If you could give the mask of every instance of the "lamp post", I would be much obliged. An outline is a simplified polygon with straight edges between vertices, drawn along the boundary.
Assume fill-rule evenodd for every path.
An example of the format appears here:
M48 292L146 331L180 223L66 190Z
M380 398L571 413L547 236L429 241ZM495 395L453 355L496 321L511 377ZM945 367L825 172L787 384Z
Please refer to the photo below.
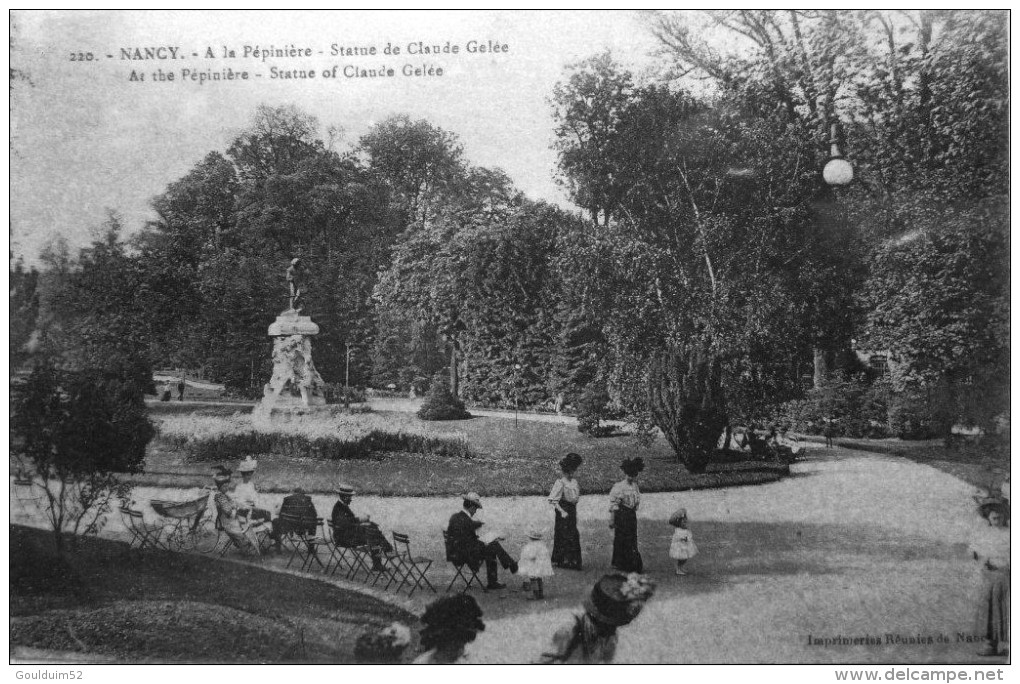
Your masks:
M823 179L828 186L833 188L832 197L832 209L837 221L843 223L845 219L838 205L835 188L848 186L854 179L854 170L852 164L844 158L839 146L840 140L840 126L838 122L833 122L830 127L829 152L829 159L823 168L822 173ZM824 350L816 345L814 352L814 363L813 384L816 389L822 385L827 365Z
M514 364L515 372L514 391L515 407L515 429L518 425L519 396L520 390L520 375L522 366L518 363Z
M850 162L844 159L839 147L839 123L832 123L830 129L830 157L823 170L823 178L828 185L834 187L840 187L848 185L853 181L854 175L853 167Z

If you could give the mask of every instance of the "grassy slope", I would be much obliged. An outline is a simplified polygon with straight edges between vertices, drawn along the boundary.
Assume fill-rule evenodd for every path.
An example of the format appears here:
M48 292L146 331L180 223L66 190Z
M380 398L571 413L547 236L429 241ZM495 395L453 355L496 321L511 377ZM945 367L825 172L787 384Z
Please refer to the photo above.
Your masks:
M779 478L780 472L763 464L749 463L717 466L704 475L692 476L676 463L671 450L661 437L649 447L640 447L631 435L596 439L585 436L569 425L477 416L471 419L427 424L432 428L465 434L475 457L470 459L448 458L404 453L380 455L378 460L332 461L259 455L259 487L266 492L288 492L299 485L308 491L329 491L338 477L351 481L362 493L400 496L456 494L471 488L484 496L537 494L546 492L558 475L558 460L571 450L584 457L585 480L594 484L589 493L605 493L622 476L618 467L622 458L643 455L647 466L641 480L644 491L671 491L730 484L747 484ZM145 474L131 479L135 484L157 486L198 486L208 483L209 465L185 463L182 453L162 449L157 442L151 447ZM396 424L418 419L403 414L378 412L373 417L392 416Z
M54 558L50 533L11 525L10 606L10 645L105 655L132 661L295 662L353 662L353 641L366 626L380 627L398 619L412 625L417 618L405 611L362 594L346 591L327 584L206 557L147 551L143 554L129 551L124 543L92 538L83 540L84 547L64 561Z

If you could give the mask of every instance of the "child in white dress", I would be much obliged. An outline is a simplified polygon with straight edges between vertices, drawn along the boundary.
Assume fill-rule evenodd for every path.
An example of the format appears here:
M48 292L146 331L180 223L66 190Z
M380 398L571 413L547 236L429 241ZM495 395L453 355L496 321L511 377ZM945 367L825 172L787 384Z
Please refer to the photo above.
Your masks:
M669 553L670 557L676 560L676 575L686 575L682 568L686 562L697 554L697 548L694 542L692 533L688 528L688 520L686 508L680 508L670 516L669 522L675 529L671 542Z
M528 578L525 589L530 588L533 593L533 599L539 600L544 598L543 587L543 577L551 577L554 573L549 550L543 542L543 534L535 529L528 532L529 541L522 547L519 562L518 573Z

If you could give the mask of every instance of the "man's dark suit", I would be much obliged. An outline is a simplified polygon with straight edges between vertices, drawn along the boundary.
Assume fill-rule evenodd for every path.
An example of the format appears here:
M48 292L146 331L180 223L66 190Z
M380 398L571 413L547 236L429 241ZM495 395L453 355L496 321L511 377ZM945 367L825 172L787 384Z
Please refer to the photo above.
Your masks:
M273 522L273 535L275 539L280 539L281 535L294 531L304 534L315 534L318 525L317 520L318 516L311 498L303 492L296 492L284 497L279 515ZM291 521L300 519L300 525Z
M483 524L470 516L465 509L450 517L447 531L449 547L448 559L455 563L465 563L476 572L484 560L486 567L488 585L495 586L498 582L497 559L503 568L515 573L517 569L517 564L496 540L487 545L478 538L477 531Z
M346 547L356 547L371 542L373 547L380 547L388 553L393 548L375 523L361 523L348 504L342 500L338 500L332 509L331 518L334 529L334 540L338 545Z

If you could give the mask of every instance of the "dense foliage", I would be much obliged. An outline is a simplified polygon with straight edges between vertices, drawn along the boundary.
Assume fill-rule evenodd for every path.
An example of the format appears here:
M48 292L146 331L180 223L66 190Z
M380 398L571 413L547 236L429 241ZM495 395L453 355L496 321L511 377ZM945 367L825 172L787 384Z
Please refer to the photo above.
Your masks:
M605 52L573 65L551 93L560 181L584 216L525 198L501 170L470 166L457 134L405 115L392 116L349 144L295 107L260 107L247 129L221 151L212 151L152 201L158 219L127 242L113 214L95 243L75 255L58 241L42 256L40 273L12 265L12 354L46 353L80 369L110 357L135 369L141 384L154 366L190 369L241 394L255 395L271 371L267 326L287 304L283 272L292 257L306 264L305 310L321 327L315 343L316 366L328 383L343 383L350 354L350 384L443 394L440 414L464 401L487 406L584 410L598 428L599 416L624 412L642 433L661 430L686 468L703 472L726 425L782 414L799 427L837 419L848 433L934 434L961 420L990 428L1008 393L1008 38L1004 13L979 11L729 10L646 15L665 55L666 76L636 77ZM834 121L843 124L839 143L856 170L854 185L834 190L822 181ZM888 374L861 373L857 352L880 353L889 360ZM722 34L736 50L712 49L701 33ZM690 76L708 83L689 92Z
M53 531L57 550L63 550L63 533L94 533L102 528L114 498L122 491L116 475L140 471L148 442L154 436L154 429L148 419L135 368L121 367L112 362L100 369L93 368L77 371L58 370L45 363L39 364L15 394L10 425L12 442L18 445L18 457L25 472L33 475L33 486L42 490L46 514Z

